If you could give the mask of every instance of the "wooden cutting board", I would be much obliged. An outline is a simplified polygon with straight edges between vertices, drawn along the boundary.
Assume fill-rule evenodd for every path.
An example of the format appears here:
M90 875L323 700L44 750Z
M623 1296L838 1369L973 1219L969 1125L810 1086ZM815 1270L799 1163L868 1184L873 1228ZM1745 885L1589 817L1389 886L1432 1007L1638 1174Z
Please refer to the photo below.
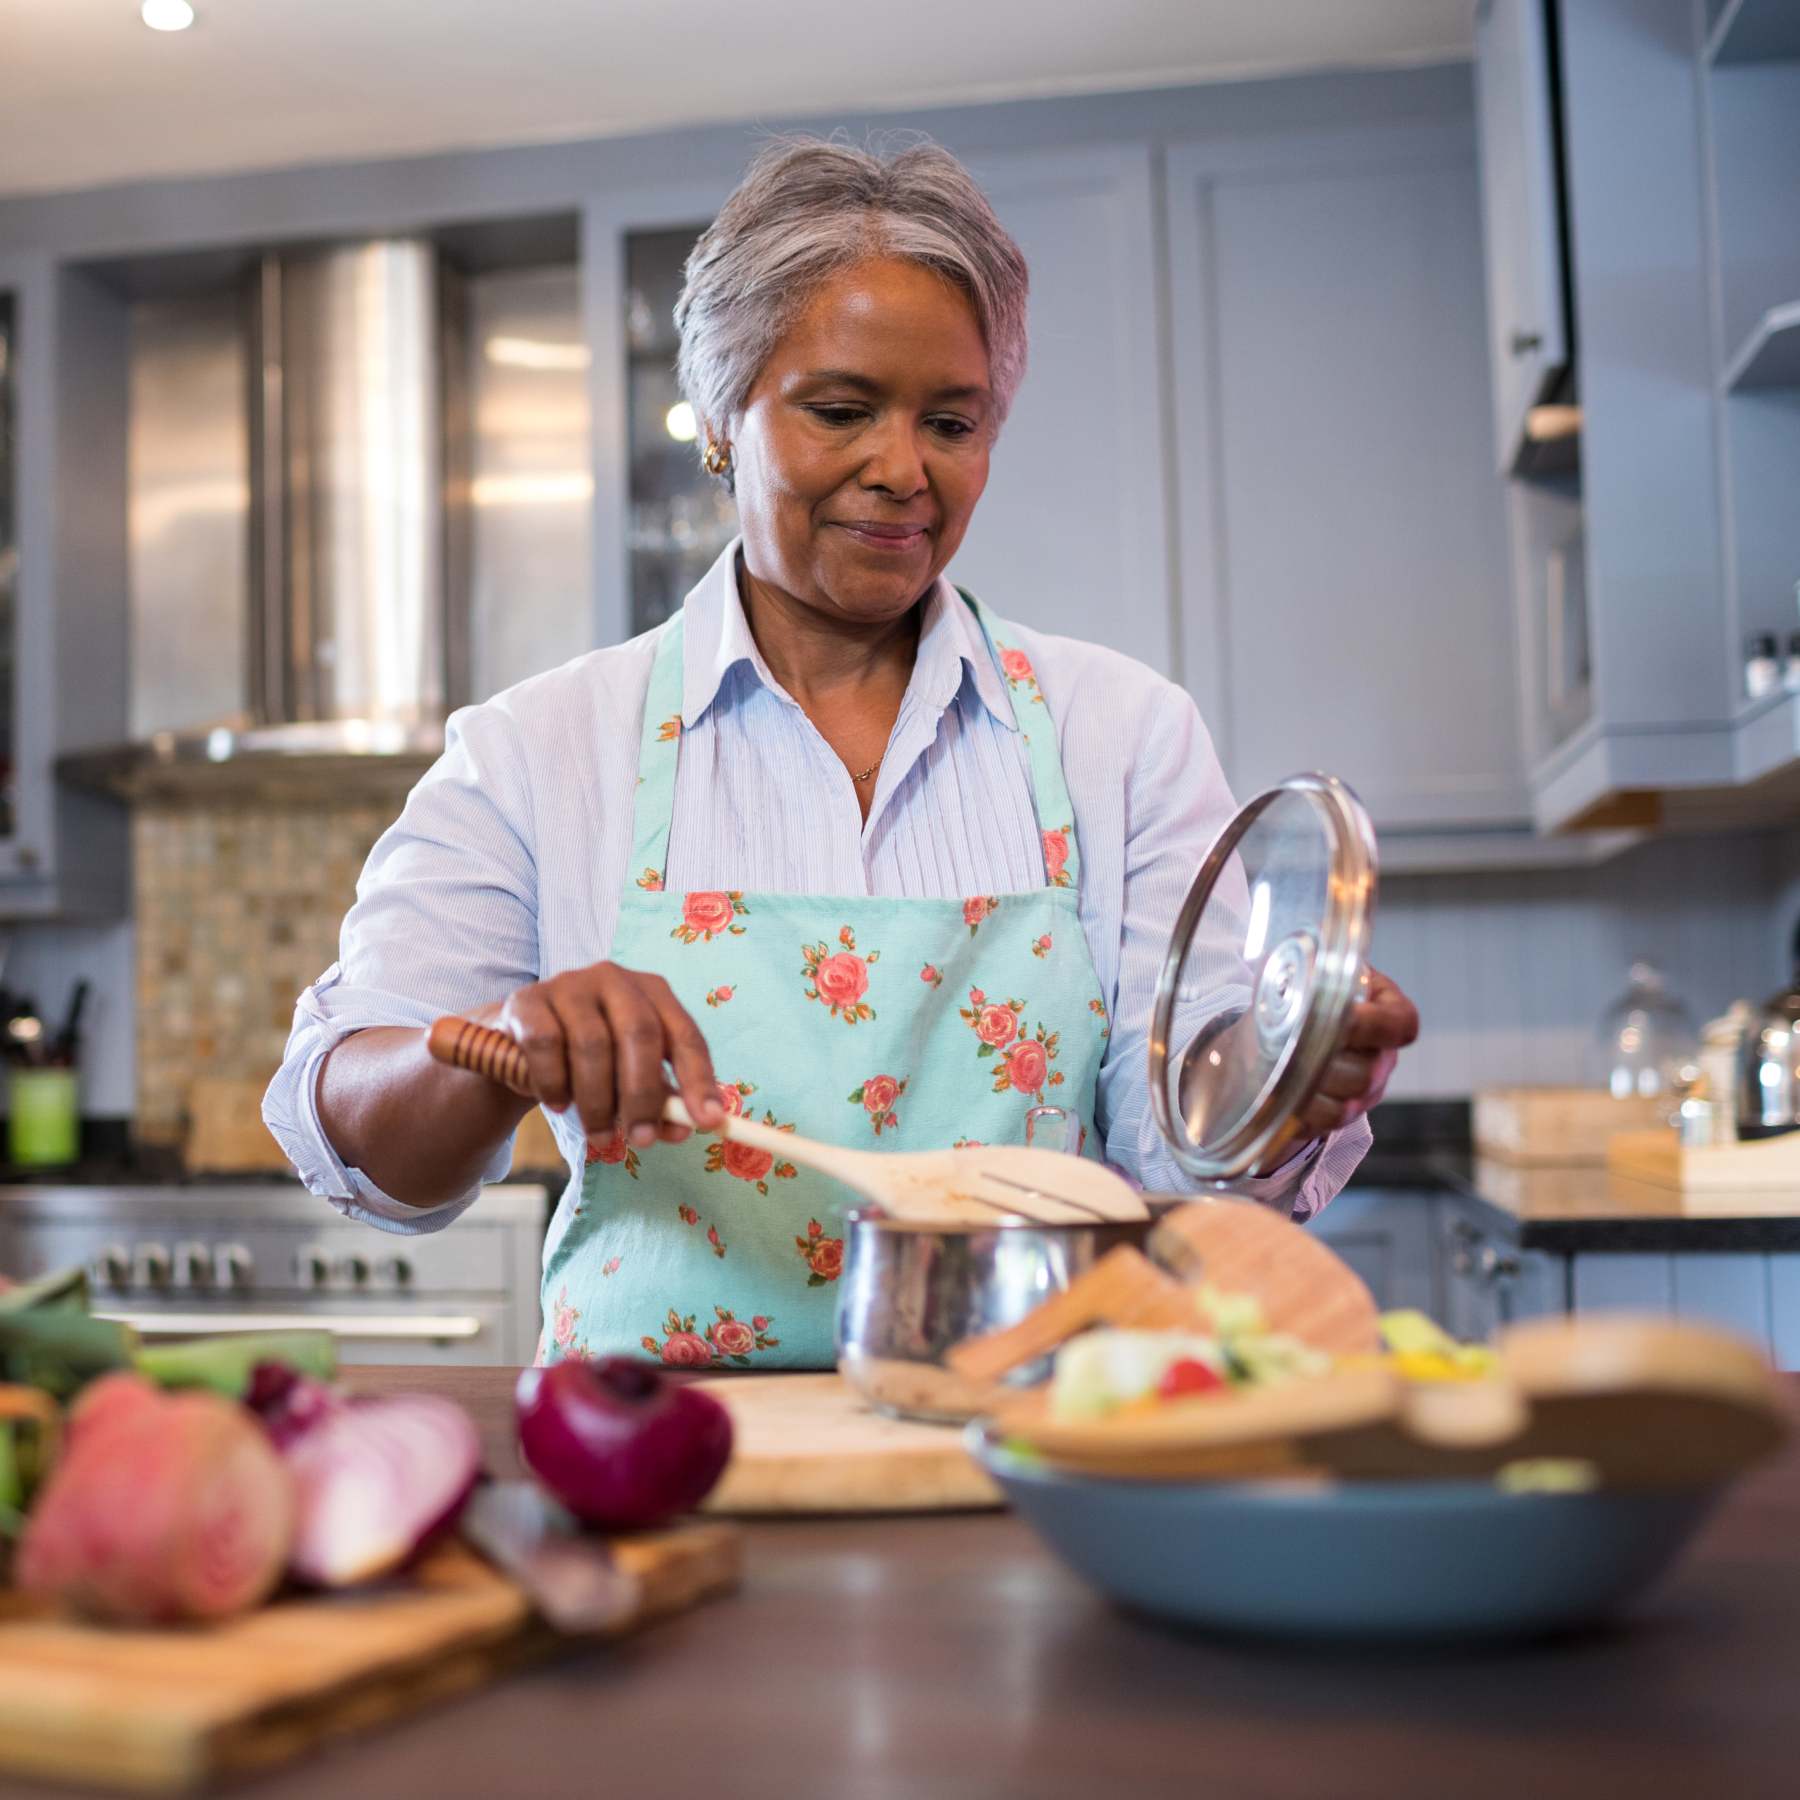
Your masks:
M437 1548L407 1581L363 1594L287 1600L210 1629L108 1630L29 1610L13 1595L11 1615L0 1615L0 1770L147 1791L180 1791L287 1760L333 1738L383 1723L485 1683L518 1664L567 1643L536 1621L521 1590L456 1541ZM637 1580L640 1602L608 1635L620 1635L737 1584L741 1535L729 1525L707 1524L614 1542L614 1564Z
M960 1427L896 1420L874 1412L836 1373L729 1377L700 1384L731 1411L735 1435L733 1458L703 1510L732 1515L907 1513L999 1507L1004 1501L993 1482L964 1451Z

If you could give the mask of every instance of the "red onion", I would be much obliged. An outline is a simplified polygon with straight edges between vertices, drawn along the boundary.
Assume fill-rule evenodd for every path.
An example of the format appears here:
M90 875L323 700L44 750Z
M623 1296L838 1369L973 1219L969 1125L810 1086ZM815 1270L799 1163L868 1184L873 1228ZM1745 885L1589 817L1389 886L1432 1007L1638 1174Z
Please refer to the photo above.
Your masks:
M481 1445L473 1423L457 1404L435 1396L404 1395L364 1400L345 1398L302 1376L281 1381L259 1368L251 1392L296 1484L300 1512L288 1569L299 1581L334 1589L373 1580L403 1566L457 1518L481 1472Z
M517 1424L522 1458L539 1480L585 1523L616 1529L649 1527L697 1506L717 1481L731 1455L732 1431L729 1413L714 1398L694 1387L670 1381L657 1370L631 1358L616 1357L593 1361L576 1358L522 1372L516 1391Z

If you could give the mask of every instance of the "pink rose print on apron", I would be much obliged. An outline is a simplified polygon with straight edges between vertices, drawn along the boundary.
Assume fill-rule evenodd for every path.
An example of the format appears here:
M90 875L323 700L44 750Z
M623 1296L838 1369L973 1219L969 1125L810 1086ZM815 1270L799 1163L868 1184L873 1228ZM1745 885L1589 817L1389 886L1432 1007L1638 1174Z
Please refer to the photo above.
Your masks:
M805 1237L796 1236L794 1242L800 1258L807 1266L809 1272L806 1285L810 1288L820 1287L837 1280L842 1270L844 1251L843 1238L826 1236L821 1222L813 1218L808 1224L808 1233Z
M1063 1075L1049 1066L1059 1053L1060 1035L1040 1023L1034 1035L1027 1035L1020 1021L1027 1003L1022 1000L990 1001L981 988L970 988L970 1006L958 1010L979 1041L976 1055L983 1060L998 1058L991 1090L997 1094L1014 1091L1040 1101L1046 1087L1063 1084Z
M795 1180L799 1172L795 1164L779 1161L767 1150L734 1140L715 1138L707 1146L704 1170L709 1174L725 1173L755 1186L759 1194L768 1196L768 1179ZM778 1122L772 1112L765 1112L762 1123L776 1130L792 1132L796 1126ZM715 1244L718 1254L723 1255L723 1249Z
M639 1154L626 1140L622 1125L615 1125L613 1133L598 1146L590 1142L586 1151L585 1161L589 1164L622 1165L629 1176L634 1180L639 1178L640 1168Z
M803 947L804 967L800 974L807 981L806 998L822 1003L831 1015L853 1025L877 1017L865 998L869 983L868 969L879 960L879 950L858 955L853 929L846 924L837 935L842 948L834 953L825 941Z
M907 1091L907 1080L887 1075L876 1075L869 1078L848 1096L849 1103L862 1106L869 1115L874 1133L878 1138L886 1127L898 1128L900 1121L894 1109L894 1102Z
M749 912L741 892L691 892L684 897L681 920L671 929L670 936L686 944L709 942L721 935L742 936L747 928L734 921Z
M993 913L1000 903L997 896L979 896L966 899L963 904L963 918L969 928L970 936L974 937L983 921Z
M645 1351L670 1367L705 1368L717 1361L746 1367L755 1353L780 1347L780 1339L769 1334L772 1317L757 1314L748 1321L739 1320L730 1309L714 1306L715 1318L702 1332L696 1330L696 1315L683 1315L672 1307L667 1313L662 1340L647 1334L640 1341Z
M999 654L1001 673L1013 692L1027 691L1033 704L1043 704L1043 697L1030 659L1023 651L1005 646L995 639L995 647Z
M1043 854L1049 881L1053 886L1066 888L1072 884L1066 867L1069 853L1068 838L1073 828L1071 824L1054 830L1044 831L1042 835Z

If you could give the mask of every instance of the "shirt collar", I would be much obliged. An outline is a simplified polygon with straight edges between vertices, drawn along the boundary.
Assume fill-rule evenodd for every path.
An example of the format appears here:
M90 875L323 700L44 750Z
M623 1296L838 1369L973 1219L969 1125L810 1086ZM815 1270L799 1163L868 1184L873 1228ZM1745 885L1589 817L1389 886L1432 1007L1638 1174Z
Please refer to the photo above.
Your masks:
M691 729L715 701L727 676L739 666L748 666L763 687L782 693L754 640L742 607L736 578L740 540L734 539L684 600L683 727ZM907 697L942 712L967 682L993 717L1011 731L1018 729L1009 697L979 621L948 580L941 576L925 604L920 641Z

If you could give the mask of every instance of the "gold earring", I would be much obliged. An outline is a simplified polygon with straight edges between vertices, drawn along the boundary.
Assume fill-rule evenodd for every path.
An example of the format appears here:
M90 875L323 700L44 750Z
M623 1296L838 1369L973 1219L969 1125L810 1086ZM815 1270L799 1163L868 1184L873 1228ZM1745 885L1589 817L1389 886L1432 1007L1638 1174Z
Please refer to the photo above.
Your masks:
M717 477L722 477L730 473L733 465L733 454L729 444L722 446L709 437L703 454L703 465L708 472Z

